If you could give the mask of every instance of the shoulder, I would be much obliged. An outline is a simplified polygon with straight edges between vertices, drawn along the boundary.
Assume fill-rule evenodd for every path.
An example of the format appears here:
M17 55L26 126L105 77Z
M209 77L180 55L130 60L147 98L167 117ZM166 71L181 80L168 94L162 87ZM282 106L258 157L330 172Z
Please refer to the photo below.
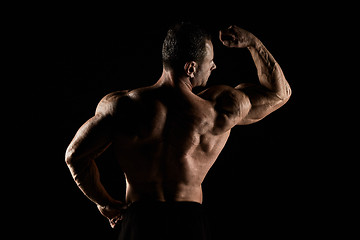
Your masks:
M229 129L236 125L247 115L251 108L251 104L250 100L246 94L240 89L234 88L229 86L222 85L211 87L198 95L199 96L211 102L214 108L217 113L217 126L223 129Z
M209 88L200 93L199 94L200 97L213 103L215 108L215 109L220 110L234 112L234 113L242 108L243 108L250 103L248 98L244 92L238 89L225 85L218 85Z
M129 104L125 103L130 101L129 90L123 90L121 91L116 91L108 94L101 99L97 106L95 115L96 114L113 115L115 115L119 110L119 108L124 107Z
M208 88L198 94L201 97L208 100L215 100L221 97L228 95L232 95L235 97L241 97L242 93L238 90L237 89L227 85L216 85Z

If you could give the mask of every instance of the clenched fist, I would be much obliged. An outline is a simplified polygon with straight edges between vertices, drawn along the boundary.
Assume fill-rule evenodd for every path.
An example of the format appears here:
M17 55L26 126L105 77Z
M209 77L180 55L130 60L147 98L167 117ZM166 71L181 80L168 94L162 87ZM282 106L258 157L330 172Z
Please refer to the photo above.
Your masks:
M251 33L237 26L233 25L224 30L220 30L219 35L220 40L223 44L223 45L227 47L238 48L243 48L248 47L255 46L257 38Z

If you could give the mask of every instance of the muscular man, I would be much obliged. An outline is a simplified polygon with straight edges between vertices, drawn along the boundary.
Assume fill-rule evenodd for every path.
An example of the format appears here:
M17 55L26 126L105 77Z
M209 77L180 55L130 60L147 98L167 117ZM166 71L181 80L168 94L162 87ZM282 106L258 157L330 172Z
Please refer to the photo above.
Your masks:
M224 85L211 87L198 94L193 94L192 89L197 86L205 86L211 73L215 68L213 47L210 36L198 27L190 24L178 24L169 30L163 44L163 69L162 76L154 85L132 90L113 92L104 97L98 105L94 116L87 121L78 131L66 151L66 162L76 183L86 196L96 204L101 214L108 218L111 226L122 225L121 239L150 239L153 235L158 239L206 239L206 225L201 207L202 199L202 183L209 170L216 160L228 139L232 128L237 125L245 125L257 122L286 103L292 92L279 65L260 40L251 33L236 26L232 26L219 32L221 44L231 48L248 48L256 66L259 79L259 84L240 84L234 88ZM101 183L95 159L108 148L112 143L116 159L125 174L126 180L126 202L119 201L111 197Z

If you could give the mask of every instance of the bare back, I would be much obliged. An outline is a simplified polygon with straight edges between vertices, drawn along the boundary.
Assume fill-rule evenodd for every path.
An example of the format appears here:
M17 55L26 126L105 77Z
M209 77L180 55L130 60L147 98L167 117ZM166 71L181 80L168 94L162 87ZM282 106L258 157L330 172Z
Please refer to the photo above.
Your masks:
M148 87L125 93L113 93L104 98L102 102L115 101L119 110L116 114L114 125L115 129L112 142L116 153L116 158L125 174L127 181L127 189L126 200L131 202L143 199L148 200L173 201L189 201L202 202L202 194L201 185L207 173L223 148L230 134L230 128L219 128L217 121L219 114L214 107L216 103L204 99L194 94L171 88L163 87Z
M236 26L232 26L220 31L219 38L224 46L232 48L248 48L256 66L259 80L256 84L241 83L234 88L227 86L214 86L197 95L192 92L193 87L205 86L211 73L216 68L211 40L205 40L205 53L202 60L185 62L181 71L176 73L171 67L164 65L162 76L155 85L130 91L114 92L104 97L99 104L95 115L82 125L67 148L65 160L76 183L86 196L96 204L101 214L108 218L112 227L116 226L122 218L124 209L128 205L111 197L100 181L100 174L94 160L112 144L118 162L126 176L127 186L126 199L127 203L142 200L203 202L201 184L223 148L233 126L251 124L259 121L285 104L291 96L291 89L280 66L259 39L249 32ZM170 45L177 41L166 41Z

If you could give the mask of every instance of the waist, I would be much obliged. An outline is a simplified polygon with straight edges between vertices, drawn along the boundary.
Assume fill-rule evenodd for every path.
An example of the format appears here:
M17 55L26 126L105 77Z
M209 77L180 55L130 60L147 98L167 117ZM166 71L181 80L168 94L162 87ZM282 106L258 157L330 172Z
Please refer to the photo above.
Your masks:
M129 213L137 213L143 215L153 215L151 216L165 214L167 215L170 214L180 215L178 214L184 214L187 212L197 213L195 212L202 213L204 210L202 204L197 202L185 201L148 201L142 200L140 201L136 201L129 204L126 211Z
M159 202L164 203L189 202L202 203L202 190L201 186L191 186L183 184L160 184L156 183L136 184L129 184L128 182L126 190L126 200L128 203L139 202Z
M197 208L202 206L202 204L201 203L189 201L160 201L152 200L154 201L148 200L150 201L141 200L140 201L136 201L129 204L128 206L131 207L142 208L142 207L146 208L151 207L170 208L174 207L177 208L183 208L181 207L190 208L192 207Z

